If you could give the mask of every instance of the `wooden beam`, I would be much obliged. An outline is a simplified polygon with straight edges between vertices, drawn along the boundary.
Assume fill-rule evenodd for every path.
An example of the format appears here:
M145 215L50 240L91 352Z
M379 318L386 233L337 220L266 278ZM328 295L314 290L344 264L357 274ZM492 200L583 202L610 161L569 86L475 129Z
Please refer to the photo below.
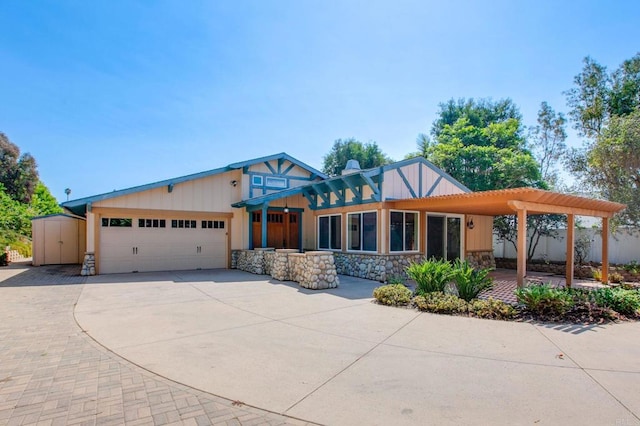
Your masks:
M567 225L566 260L566 287L571 288L573 282L574 266L574 239L575 218L573 214L567 215Z
M608 271L609 267L608 252L609 230L609 218L603 218L602 221L602 274L601 279L602 283L608 283Z
M517 284L518 287L523 287L526 274L527 246L526 242L527 240L527 210L523 209L517 210Z
M614 213L610 212L580 208L539 203L514 200L507 201L509 207L516 211L523 209L527 210L529 213L546 214L550 213L557 214L569 214L585 216L600 217L612 217Z

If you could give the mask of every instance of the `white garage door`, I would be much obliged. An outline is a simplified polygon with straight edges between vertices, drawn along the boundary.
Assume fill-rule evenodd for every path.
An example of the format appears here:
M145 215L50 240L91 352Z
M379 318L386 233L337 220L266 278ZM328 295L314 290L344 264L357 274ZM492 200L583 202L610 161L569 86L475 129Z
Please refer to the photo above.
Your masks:
M223 219L198 220L190 219L162 219L148 218L110 217L101 219L100 234L99 273L113 273L223 268L227 267L227 240L228 223Z

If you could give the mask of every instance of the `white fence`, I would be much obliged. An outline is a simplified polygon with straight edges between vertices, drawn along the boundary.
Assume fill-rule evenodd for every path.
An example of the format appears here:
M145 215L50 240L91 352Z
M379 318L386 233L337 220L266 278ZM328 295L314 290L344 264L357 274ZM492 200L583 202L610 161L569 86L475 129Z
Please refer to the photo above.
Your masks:
M609 263L614 264L624 264L633 261L640 262L640 230L636 229L631 230L623 229L609 236ZM541 237L532 259L542 259L552 261L566 261L566 230L559 230L557 238L547 237ZM587 228L589 229L575 229L575 240L584 239L588 241L585 261L601 262L602 256L602 237L599 229ZM494 255L497 257L516 258L516 250L511 242L497 239L494 235Z

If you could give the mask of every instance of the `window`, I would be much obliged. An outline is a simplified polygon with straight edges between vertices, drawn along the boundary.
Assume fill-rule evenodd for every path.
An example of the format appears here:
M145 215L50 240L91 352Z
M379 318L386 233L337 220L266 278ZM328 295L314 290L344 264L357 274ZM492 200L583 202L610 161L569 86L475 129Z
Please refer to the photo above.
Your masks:
M270 223L282 223L284 222L284 218L283 214L277 213L268 213L267 216L267 222Z
M263 184L263 177L254 175L253 177L252 175L252 179L251 181L253 186L262 186Z
M203 229L224 229L224 225L225 225L224 221L210 220L203 220L201 224Z
M418 251L418 213L416 212L390 211L389 231L390 239L390 251Z
M377 251L377 212L366 212L364 213L360 213L348 214L348 249L354 251Z
M166 226L166 220L164 219L138 219L138 227L141 228L165 228Z
M318 217L318 248L321 249L341 250L341 215L331 215L329 216L322 216Z
M105 227L132 227L132 219L130 218L102 218L102 226Z
M276 188L287 188L287 180L284 178L270 177L266 177L266 185L267 187Z
M197 226L197 221L195 220L172 220L171 223L171 227L174 228L188 228L195 229Z
M252 215L252 221L253 223L257 223L261 222L261 213L259 212L253 212Z

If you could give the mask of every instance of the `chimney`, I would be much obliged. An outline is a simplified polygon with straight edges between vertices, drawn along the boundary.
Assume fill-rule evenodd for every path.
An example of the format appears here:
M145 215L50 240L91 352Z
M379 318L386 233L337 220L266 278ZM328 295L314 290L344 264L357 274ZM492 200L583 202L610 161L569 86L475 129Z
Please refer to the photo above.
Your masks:
M349 159L351 160L348 160L345 168L341 173L343 176L361 171L361 169L358 161L353 159Z

